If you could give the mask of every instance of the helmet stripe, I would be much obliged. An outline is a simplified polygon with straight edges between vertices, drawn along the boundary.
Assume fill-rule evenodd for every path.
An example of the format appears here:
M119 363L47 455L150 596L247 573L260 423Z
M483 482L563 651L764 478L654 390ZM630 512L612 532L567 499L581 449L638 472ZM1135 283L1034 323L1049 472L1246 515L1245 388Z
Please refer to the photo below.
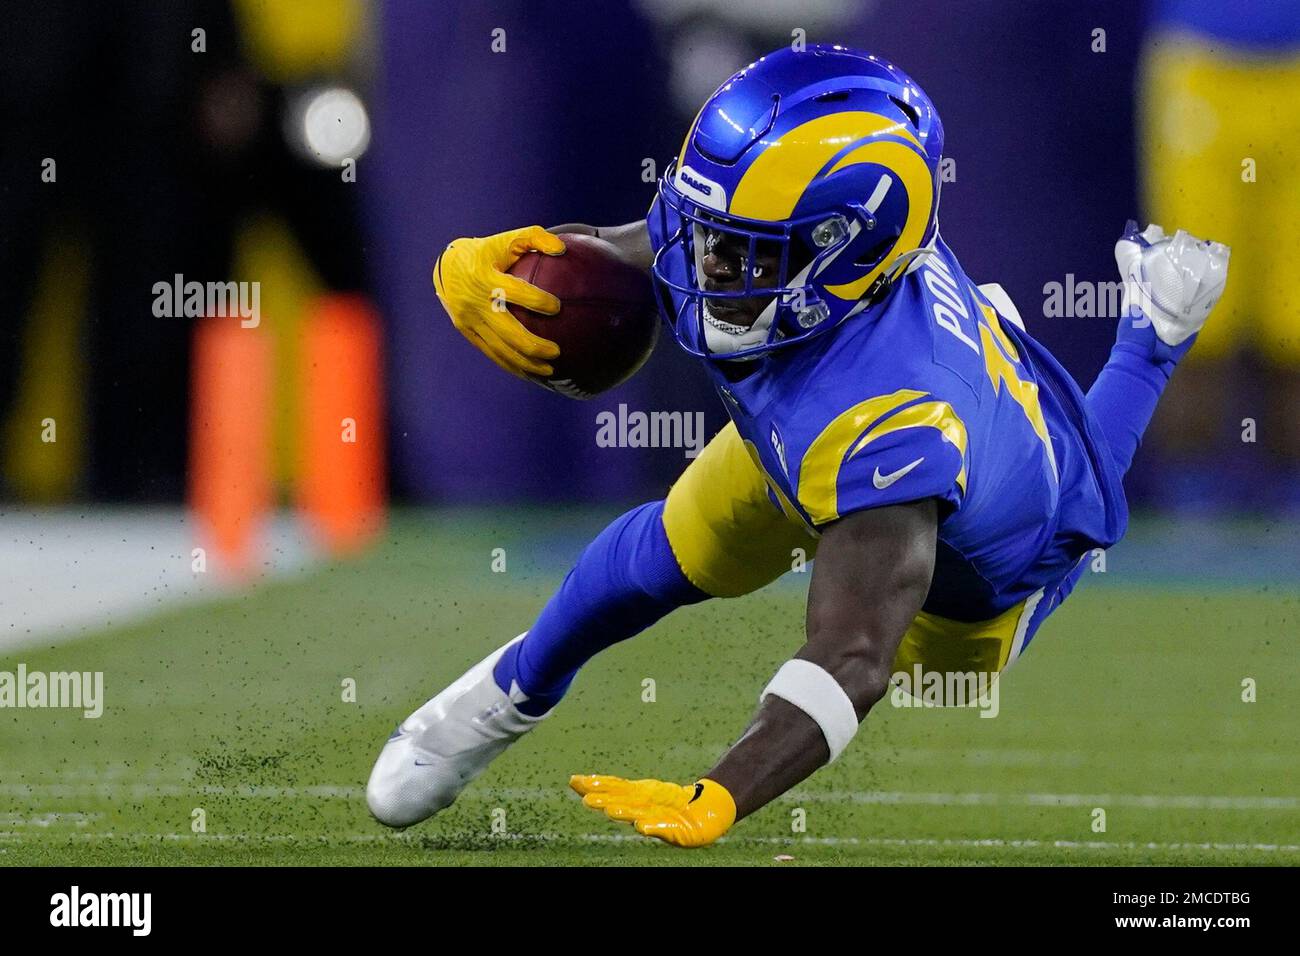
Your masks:
M779 135L753 161L737 185L729 206L731 214L752 219L774 222L789 218L808 187L837 154L858 141L878 137L897 137L909 141L920 151L920 145L906 124L896 119L865 111L845 111L813 119ZM898 148L911 152L910 148L896 141Z
M905 144L889 141L873 141L865 144L843 157L829 172L834 172L849 165L866 162L877 163L893 172L905 188L908 199L907 219L897 242L888 255L866 275L850 283L827 287L828 292L842 299L851 301L860 298L880 275L890 268L901 253L918 248L924 241L933 201L933 181L924 156Z

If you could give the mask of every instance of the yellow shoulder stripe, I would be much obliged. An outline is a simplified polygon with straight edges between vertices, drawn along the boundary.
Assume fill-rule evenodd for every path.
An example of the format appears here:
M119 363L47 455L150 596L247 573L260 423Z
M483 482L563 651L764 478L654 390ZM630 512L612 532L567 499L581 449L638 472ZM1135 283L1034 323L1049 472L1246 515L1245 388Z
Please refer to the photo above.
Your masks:
M904 388L891 394L876 397L852 406L828 424L811 444L801 463L797 493L798 501L816 525L838 519L838 482L842 464L860 452L872 441L903 428L916 427L934 427L957 448L963 463L956 480L964 492L966 483L965 455L967 444L966 428L948 403L937 401L921 402L906 408L902 407L925 397L930 393Z
M948 403L937 400L915 404L898 412L870 429L853 448L846 460L854 457L873 441L904 428L933 427L940 431L946 441L954 445L960 454L962 463L955 480L964 494L966 487L966 475L965 456L968 439L966 428Z

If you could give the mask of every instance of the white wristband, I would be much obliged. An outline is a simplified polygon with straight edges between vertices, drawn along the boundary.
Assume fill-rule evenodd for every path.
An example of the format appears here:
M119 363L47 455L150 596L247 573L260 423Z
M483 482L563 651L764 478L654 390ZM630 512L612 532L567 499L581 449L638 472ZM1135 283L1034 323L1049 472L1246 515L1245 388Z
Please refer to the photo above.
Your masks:
M782 698L805 712L820 728L826 741L832 763L846 747L858 730L859 722L852 702L837 680L827 671L815 663L800 659L791 659L783 665L761 693L760 702L770 695Z

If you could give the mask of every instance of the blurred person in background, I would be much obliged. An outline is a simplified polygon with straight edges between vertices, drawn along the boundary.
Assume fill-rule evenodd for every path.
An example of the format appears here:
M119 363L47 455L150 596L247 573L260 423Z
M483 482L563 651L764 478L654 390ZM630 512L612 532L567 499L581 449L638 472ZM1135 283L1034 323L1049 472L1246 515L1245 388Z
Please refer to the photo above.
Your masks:
M8 129L0 148L0 421L6 425L0 495L53 502L78 493L104 501L179 501L185 492L192 318L156 318L152 308L156 282L245 280L263 283L262 309L282 333L291 332L307 297L319 288L359 290L364 269L354 181L344 181L334 149L349 147L353 160L363 151L369 134L344 143L304 132L305 116L323 94L342 95L365 127L364 108L345 85L353 82L365 23L357 0L321 0L309 6L241 0L184 0L162 5L124 0L94 4L58 1L9 9L0 39L0 113ZM42 441L42 420L55 419L57 442Z
M159 320L151 312L153 283L177 273L218 278L228 270L232 209L211 173L229 161L248 135L247 122L228 109L203 110L205 99L240 73L234 30L224 2L187 0L169 5L59 2L14 5L0 34L0 111L7 129L0 147L0 310L4 317L0 357L0 412L12 412L5 444L9 485L29 498L54 500L83 487L94 496L122 500L179 498L183 480L189 329L185 320ZM192 53L190 30L202 24L206 53ZM41 422L54 419L56 442L41 443Z
M1160 405L1152 431L1152 445L1164 460L1160 481L1178 492L1167 499L1203 511L1278 504L1300 508L1300 110L1300 5L1293 0L1155 0L1150 38L1138 85L1142 185L1150 221L1176 222L1190 232L1229 244L1234 249L1234 277L1190 361L1171 386L1175 398ZM1257 443L1251 434L1248 418L1258 426Z

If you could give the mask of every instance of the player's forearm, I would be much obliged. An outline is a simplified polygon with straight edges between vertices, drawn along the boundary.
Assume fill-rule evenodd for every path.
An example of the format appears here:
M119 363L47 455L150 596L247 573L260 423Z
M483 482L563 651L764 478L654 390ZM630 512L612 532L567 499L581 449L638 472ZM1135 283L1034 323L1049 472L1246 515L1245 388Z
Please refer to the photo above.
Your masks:
M705 776L726 787L737 805L737 819L745 817L778 797L811 775L830 760L830 751L822 728L802 709L777 696L768 696L743 736ZM798 655L808 660L810 655L834 677L848 695L860 722L888 688L888 662L886 653L867 641L858 643L859 652L838 654L839 661L816 660L817 648L806 646Z
M547 228L553 233L573 233L598 237L616 246L627 260L641 268L649 270L653 260L653 252L645 219L616 226L595 226L577 223L569 223Z
M738 819L753 812L803 780L845 747L872 706L887 692L894 658L906 629L923 604L933 575L938 506L931 499L856 513L828 527L822 536L809 593L806 643L769 684L758 715L742 737L706 776L726 788L735 802Z

